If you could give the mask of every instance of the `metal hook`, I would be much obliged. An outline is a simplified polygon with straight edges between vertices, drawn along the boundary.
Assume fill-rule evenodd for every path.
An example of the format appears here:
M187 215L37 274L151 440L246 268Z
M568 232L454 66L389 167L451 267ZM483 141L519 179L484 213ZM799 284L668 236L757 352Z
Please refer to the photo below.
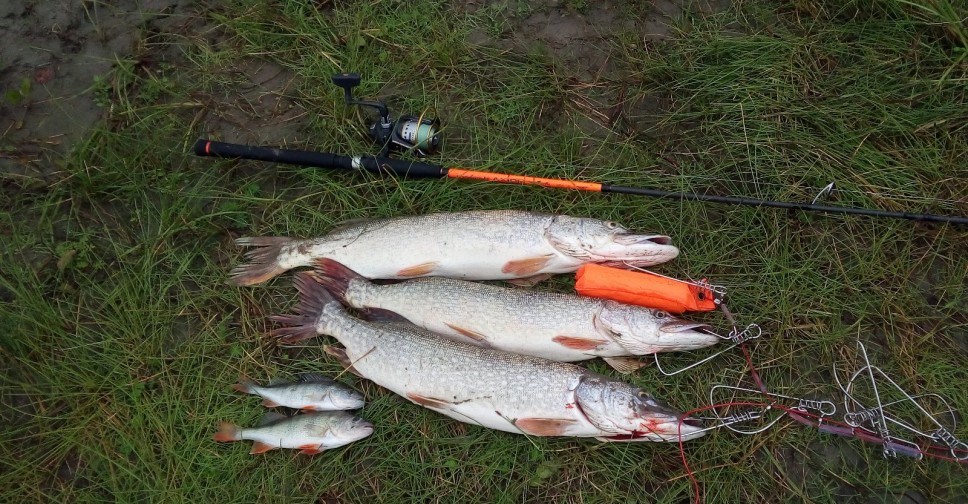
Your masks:
M813 200L811 204L816 204L820 199L825 199L832 194L835 189L835 182L831 182L826 186L820 190L820 191Z
M657 353L653 355L657 369L665 376L673 376L694 368L699 366L729 351L743 343L760 337L763 331L759 325L754 323L749 325L738 333L735 328L726 336L719 336L721 339L733 341L732 345L714 354L700 360L680 369L669 372L663 369L659 361L659 357Z

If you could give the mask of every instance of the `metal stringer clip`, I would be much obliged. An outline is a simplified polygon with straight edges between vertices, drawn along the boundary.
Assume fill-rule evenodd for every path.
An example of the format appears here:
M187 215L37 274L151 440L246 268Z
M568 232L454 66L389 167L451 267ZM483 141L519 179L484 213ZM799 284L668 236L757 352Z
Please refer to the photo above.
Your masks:
M747 435L757 434L767 430L777 423L792 410L804 413L814 413L818 419L825 419L835 414L837 410L836 406L832 401L810 399L781 394L765 393L759 390L737 386L715 384L710 388L709 395L710 405L718 404L714 397L719 389L733 392L731 400L735 400L736 393L745 393L768 399L769 403L764 408L756 408L748 407L737 413L723 416L716 414L713 408L713 416L702 419L719 422L715 425L711 425L708 429L725 428L738 434ZM765 424L753 430L748 430L735 427L734 424L751 422L762 418L771 410L782 411L776 417L770 420ZM782 400L797 404L792 407L776 408Z
M758 324L753 323L749 325L741 331L737 331L735 327L727 336L718 336L722 339L731 341L733 344L726 348L721 350L716 353L675 371L667 371L662 368L660 363L658 354L653 354L657 370L665 376L673 376L692 369L712 360L721 355L746 342L760 337L763 331Z
M883 445L883 452L886 457L895 457L900 454L919 459L926 453L917 443L894 436L889 427L898 427L923 438L932 440L948 448L952 456L959 461L968 460L968 445L954 436L953 432L957 427L957 417L954 410L945 398L935 393L912 395L905 390L880 368L871 364L866 349L862 343L858 341L858 346L865 365L854 372L843 386L834 367L834 375L838 385L844 394L844 421L852 427L866 429L876 433ZM886 413L887 408L904 403L912 404L933 426L932 430L926 431ZM852 391L857 380L861 375L869 379L876 405L869 408L857 398ZM948 425L943 424L940 419L923 405L921 400L931 397L946 408L945 412L950 418ZM878 386L878 378L893 387L903 398L892 402L884 403Z

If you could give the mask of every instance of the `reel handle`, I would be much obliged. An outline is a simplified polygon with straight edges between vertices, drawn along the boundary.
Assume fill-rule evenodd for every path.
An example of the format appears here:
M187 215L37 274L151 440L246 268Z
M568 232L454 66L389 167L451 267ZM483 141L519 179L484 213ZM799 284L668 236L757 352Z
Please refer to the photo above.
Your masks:
M389 111L386 105L382 102L376 101L356 100L352 95L352 89L361 83L361 76L357 73L340 73L332 75L332 83L344 89L344 99L347 105L357 105L377 108L381 117L381 122L386 128L390 128Z

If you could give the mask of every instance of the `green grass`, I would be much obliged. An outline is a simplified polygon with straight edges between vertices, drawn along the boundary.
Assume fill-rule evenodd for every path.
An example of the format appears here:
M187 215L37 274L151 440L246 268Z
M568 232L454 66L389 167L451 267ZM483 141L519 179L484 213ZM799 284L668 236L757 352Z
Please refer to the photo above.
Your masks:
M46 180L4 180L0 195L0 358L0 501L137 501L460 502L687 502L692 494L676 446L526 438L459 424L347 374L342 378L364 390L368 403L361 413L378 427L370 439L311 458L281 451L254 458L239 444L218 445L209 439L219 421L256 422L263 409L255 399L230 392L242 373L262 380L312 370L336 376L340 367L314 346L280 350L265 339L267 315L287 310L293 299L288 275L256 289L225 286L226 271L241 259L230 240L241 234L319 235L344 219L487 208L518 208L621 220L633 228L669 232L683 251L679 260L657 269L667 275L709 279L730 288L729 306L742 322L760 322L769 335L750 346L765 380L776 392L839 399L830 370L856 365L855 339L866 342L875 361L910 391L942 393L960 412L968 412L968 310L968 231L943 226L458 182L399 181L301 168L195 158L187 154L194 139L214 131L220 111L235 107L246 64L268 60L293 74L286 94L301 110L298 147L347 153L371 150L360 111L342 105L342 92L328 81L334 71L359 71L365 76L360 95L388 97L395 112L426 111L444 118L445 145L434 161L537 175L775 199L809 200L831 180L840 188L835 204L968 215L968 117L965 10L948 0L771 2L751 0L713 17L690 12L664 43L644 45L627 36L612 38L616 70L587 89L576 85L579 71L542 50L508 51L467 44L470 31L498 34L538 7L514 5L465 13L444 2L240 2L207 13L226 34L227 42L213 47L201 35L185 34L186 58L147 72L135 61L123 61L98 85L109 116ZM717 432L685 446L707 502L896 502L909 490L941 503L968 499L965 467L938 461L884 460L878 448L785 423L756 437ZM736 352L689 373L666 379L647 368L631 379L681 409L701 406L712 383L735 383L746 375L741 355ZM630 109L610 128L596 123L585 98L617 96L622 88ZM665 105L656 110L635 109L647 97ZM646 16L648 7L623 5L631 16ZM574 10L595 10L593 3L567 2ZM544 288L571 289L566 278ZM689 361L672 355L669 367Z

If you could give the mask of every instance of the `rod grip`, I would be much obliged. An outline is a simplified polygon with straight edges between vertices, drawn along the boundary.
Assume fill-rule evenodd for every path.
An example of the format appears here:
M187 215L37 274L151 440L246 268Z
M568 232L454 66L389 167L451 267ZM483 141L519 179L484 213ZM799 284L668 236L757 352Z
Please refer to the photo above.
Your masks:
M419 178L440 178L446 175L447 170L441 166L420 162L372 156L351 157L329 153L253 146L221 142L204 139L198 139L192 148L196 155L213 157L246 159L320 168L351 170L364 170L378 174L392 174L400 177Z
M324 168L353 170L352 157L338 155L330 153L271 148L220 142L203 139L198 139L193 148L196 155L226 158L238 158Z

